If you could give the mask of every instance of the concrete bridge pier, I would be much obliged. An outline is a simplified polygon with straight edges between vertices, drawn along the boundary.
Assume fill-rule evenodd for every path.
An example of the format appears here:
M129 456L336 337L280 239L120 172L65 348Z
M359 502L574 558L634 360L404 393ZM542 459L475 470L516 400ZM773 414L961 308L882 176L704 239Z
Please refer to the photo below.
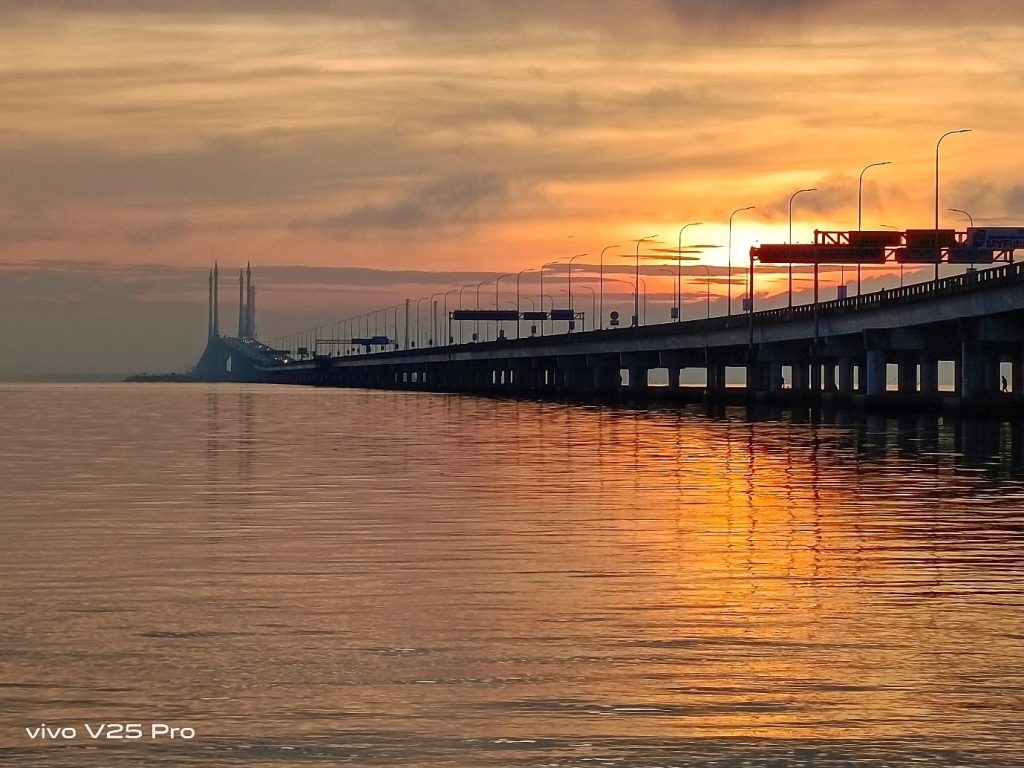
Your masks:
M680 378L682 369L678 366L667 366L668 380L668 388L671 390L678 390L680 387Z
M983 393L985 386L985 362L980 343L973 340L964 340L961 344L961 387L960 396L964 399L976 398Z
M512 377L512 385L518 390L529 391L533 389L535 385L535 380L532 367L528 361L525 362L516 360L512 365L511 371Z
M823 364L823 371L824 381L823 386L825 392L833 392L837 391L837 379L836 362L830 359Z
M886 387L886 352L881 349L868 349L866 357L866 395L871 396L879 396L885 393Z
M769 372L768 391L774 393L782 391L784 381L783 372L783 364L781 360L776 359L769 362L768 366Z
M814 392L821 391L822 387L822 379L823 367L821 362L817 361L812 361L807 365L808 377L807 387L808 391Z
M593 387L595 391L608 394L618 391L622 385L621 370L616 366L596 366L591 369L593 374Z
M851 356L847 355L839 358L838 367L838 388L840 393L844 395L852 395L854 391L854 362Z
M542 360L536 371L536 386L538 390L545 391L553 387L553 375L546 361Z
M805 392L809 389L809 367L807 363L803 361L795 361L791 363L791 390Z
M709 393L719 393L724 391L726 387L726 366L721 363L710 363L707 368L707 389Z
M936 357L928 353L922 353L919 358L920 372L919 383L919 387L921 395L929 397L934 397L938 395L938 361Z
M916 393L918 383L917 378L917 357L908 354L904 354L899 358L897 367L898 373L898 391L903 394Z
M746 390L749 395L756 393L761 393L767 391L768 387L769 365L750 360L745 367Z
M1011 365L1010 388L1013 393L1019 395L1024 393L1024 350L1019 344L1011 357Z
M1000 391L1000 365L1001 357L996 351L983 348L984 384L984 391L990 393L996 393Z
M558 385L560 389L564 389L570 392L574 391L590 389L591 383L591 377L587 367L587 360L585 355L561 355L556 358L558 369Z
M630 390L637 391L647 390L648 385L648 374L650 369L659 367L660 361L657 353L635 352L631 353L621 353L619 363L620 367L628 370L629 381L628 386Z
M640 366L630 366L628 369L628 386L630 390L639 391L645 390L648 385L648 368Z

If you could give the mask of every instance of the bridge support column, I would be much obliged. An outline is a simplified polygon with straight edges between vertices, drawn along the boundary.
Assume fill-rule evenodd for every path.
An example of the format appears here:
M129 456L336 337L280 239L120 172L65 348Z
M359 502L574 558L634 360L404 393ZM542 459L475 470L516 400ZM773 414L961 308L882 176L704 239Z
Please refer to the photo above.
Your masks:
M521 364L517 364L513 366L511 373L511 383L515 388L524 390L531 389L533 385L532 370L527 366Z
M745 387L748 394L759 392L764 392L767 388L768 366L762 363L750 362L746 365Z
M1011 357L1011 377L1010 388L1013 393L1019 395L1024 391L1024 361L1024 356L1019 348Z
M769 372L768 391L773 393L782 391L784 380L782 369L783 367L781 360L773 360L768 364Z
M984 390L985 379L984 362L980 346L977 342L964 340L961 345L961 383L960 394L961 398L968 399L979 396Z
M648 368L637 366L632 366L628 368L629 376L629 381L628 385L630 390L643 390L647 388L648 384Z
M988 393L995 393L1000 391L1000 357L998 353L983 350L983 360L985 376L984 381L984 391Z
M807 389L811 391L820 391L822 388L822 364L819 362L811 362L808 367L809 375Z
M866 394L869 396L879 396L885 393L886 381L886 358L884 350L868 350L866 364Z
M678 390L680 386L680 377L681 369L677 366L670 366L667 368L668 376L668 388L672 390Z
M834 392L837 390L836 371L836 365L834 361L830 360L823 363L824 375L824 391L829 392Z
M803 362L795 362L791 365L792 377L792 381L791 390L797 390L804 391L808 389L809 370L807 364Z
M920 368L920 391L922 395L933 397L938 394L938 361L934 356L926 353L922 353L919 360Z
M616 367L604 366L597 366L592 369L593 373L593 386L596 391L606 393L610 393L618 390L622 385L620 369Z
M849 395L853 394L854 388L854 363L852 357L848 356L844 356L839 359L839 368L838 385L840 393L845 395Z
M718 364L708 364L706 379L708 392L717 392L725 389L725 366Z
M898 391L903 394L916 393L917 389L917 358L908 355L900 357L898 364Z

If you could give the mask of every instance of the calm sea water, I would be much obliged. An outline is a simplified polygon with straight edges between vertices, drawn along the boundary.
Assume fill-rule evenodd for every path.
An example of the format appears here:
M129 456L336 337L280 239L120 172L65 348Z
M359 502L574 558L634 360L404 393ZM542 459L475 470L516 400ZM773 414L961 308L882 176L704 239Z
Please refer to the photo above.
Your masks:
M16 766L785 766L1024 765L1024 486L1019 427L929 418L842 423L670 410L650 411L386 392L194 385L0 386L0 764ZM142 740L90 739L99 723L142 723ZM152 723L195 729L194 738L150 738ZM75 738L29 737L42 724L77 729Z

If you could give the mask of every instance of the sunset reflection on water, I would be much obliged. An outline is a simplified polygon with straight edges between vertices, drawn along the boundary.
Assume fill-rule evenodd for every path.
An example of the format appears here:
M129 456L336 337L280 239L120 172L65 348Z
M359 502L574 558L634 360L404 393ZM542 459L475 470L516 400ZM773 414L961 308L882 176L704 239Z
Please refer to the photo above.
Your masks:
M782 765L1007 764L1024 758L1021 697L1024 690L1024 491L1018 427L933 417L857 420L804 414L646 410L365 391L158 385L0 388L7 439L1 450L6 505L0 528L5 599L0 661L4 700L0 753L26 765L110 765L139 758L176 765L406 764L411 765L733 765ZM144 714L195 726L200 736L188 744L104 745L30 744L22 726Z

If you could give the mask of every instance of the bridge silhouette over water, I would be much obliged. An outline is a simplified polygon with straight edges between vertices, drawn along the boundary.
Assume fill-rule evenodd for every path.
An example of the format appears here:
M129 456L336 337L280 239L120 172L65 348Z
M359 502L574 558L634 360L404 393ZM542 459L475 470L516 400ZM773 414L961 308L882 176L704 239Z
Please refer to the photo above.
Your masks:
M208 345L193 374L203 380L562 397L603 397L651 393L652 371L668 384L656 390L671 395L769 402L827 397L870 403L912 402L924 406L980 404L1024 408L1024 263L1010 263L928 282L829 301L688 321L416 348L372 351L369 342L389 339L362 339L366 346L355 352L351 342L335 348L336 354L317 354L315 346L304 355L263 344L246 332L238 337L221 336L213 325L216 309L211 286L211 327ZM254 332L253 289L248 289L249 306L240 312L240 330ZM693 379L696 368L701 385L685 384ZM940 369L950 386L940 387Z

